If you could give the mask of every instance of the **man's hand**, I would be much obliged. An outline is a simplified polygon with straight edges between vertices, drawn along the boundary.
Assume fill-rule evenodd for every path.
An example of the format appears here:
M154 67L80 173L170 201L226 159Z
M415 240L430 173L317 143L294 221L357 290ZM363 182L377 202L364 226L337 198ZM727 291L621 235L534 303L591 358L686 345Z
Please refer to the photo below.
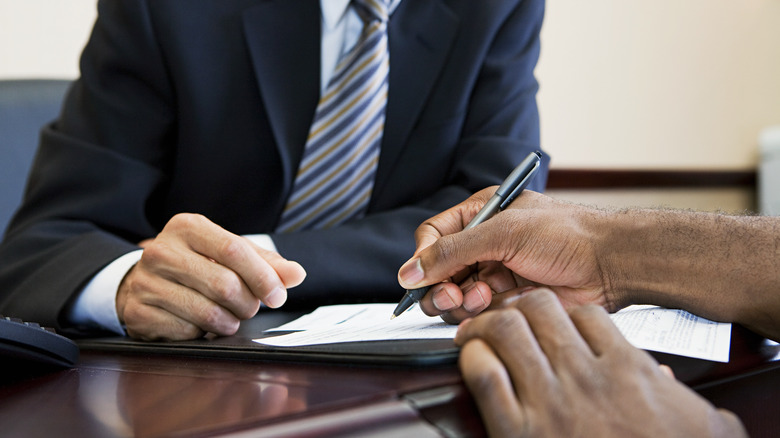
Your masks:
M197 338L208 332L220 335L231 335L237 331L241 320L250 318L256 314L261 302L272 308L280 307L287 299L287 289L302 283L306 273L299 264L284 259L277 253L261 249L246 239L228 232L202 216L193 214L179 214L171 219L163 230L154 240L143 242L144 251L141 259L129 272L120 284L116 302L119 319L125 325L130 336L146 340L163 339L176 340Z
M618 306L611 302L607 292L608 283L601 270L591 237L585 226L589 217L600 214L597 210L558 201L531 191L525 191L504 211L474 228L463 231L465 227L495 191L495 187L480 191L462 203L424 222L416 231L417 249L414 256L399 270L399 283L405 288L410 289L432 284L431 291L421 300L421 307L428 316L440 315L448 322L455 323L477 314L490 306L496 300L510 299L525 288L544 285L555 291L566 307L590 303L597 304L616 311ZM511 289L513 294L503 294Z
M628 343L601 307L589 305L575 308L568 315L555 295L548 290L533 290L515 300L514 307L487 312L462 324L455 339L462 348L460 364L464 379L476 401L490 436L561 436L734 437L747 436L741 424L734 414L716 408L661 369L651 356Z

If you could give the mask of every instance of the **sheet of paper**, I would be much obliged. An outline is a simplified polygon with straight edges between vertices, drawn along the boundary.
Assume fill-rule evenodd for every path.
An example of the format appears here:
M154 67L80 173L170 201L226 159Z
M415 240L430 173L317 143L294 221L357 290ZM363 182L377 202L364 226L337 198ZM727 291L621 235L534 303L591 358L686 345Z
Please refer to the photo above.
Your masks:
M439 317L430 317L422 313L417 305L391 321L390 317L397 304L377 304L324 306L292 322L276 328L277 331L302 330L294 333L267 338L253 340L258 343L275 346L296 346L345 342L408 339L449 339L454 338L458 326L446 324Z
M731 324L714 322L681 310L668 309L655 306L630 306L610 316L622 333L634 346L643 349L721 362L729 362L729 356L731 329Z
M416 306L392 321L389 318L396 304L384 304L346 305L324 306L296 320L268 331L294 331L295 333L253 340L262 344L276 346L297 346L345 342L405 339L417 339L454 338L458 327L444 323L438 317L428 317ZM716 323L679 310L666 309L655 306L631 306L611 316L616 325L633 346L644 349L716 361L728 362L730 342L731 324Z
M325 329L335 327L341 324L358 325L368 325L381 320L389 321L394 308L393 304L372 304L362 305L346 304L344 305L333 305L320 307L311 312L281 326L267 330L270 331L293 331ZM402 315L405 322L412 320L405 315L416 315L416 319L426 321L435 320L436 318L429 319L419 310L411 309L397 318L399 322Z

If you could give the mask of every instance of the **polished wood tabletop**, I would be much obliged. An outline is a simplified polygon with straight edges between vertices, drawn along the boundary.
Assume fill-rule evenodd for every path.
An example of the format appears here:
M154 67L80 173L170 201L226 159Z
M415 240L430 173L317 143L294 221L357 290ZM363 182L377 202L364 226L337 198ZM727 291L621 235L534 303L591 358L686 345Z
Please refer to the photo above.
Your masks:
M441 436L484 436L485 432L474 403L464 386L456 367L394 368L173 356L162 354L133 354L83 350L76 368L28 375L5 376L0 384L0 436L27 437L107 437L120 436L154 437L259 436L393 436L416 437ZM752 436L776 436L780 426L780 363L772 360L778 354L778 347L765 344L763 340L741 328L734 327L730 363L724 364L653 353L659 361L670 364L680 378L716 405L735 411L743 420Z

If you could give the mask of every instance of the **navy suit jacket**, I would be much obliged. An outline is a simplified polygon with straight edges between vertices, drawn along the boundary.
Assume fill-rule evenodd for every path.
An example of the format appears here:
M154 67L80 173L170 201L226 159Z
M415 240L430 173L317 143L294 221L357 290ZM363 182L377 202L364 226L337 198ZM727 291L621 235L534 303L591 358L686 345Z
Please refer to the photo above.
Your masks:
M350 301L397 301L403 292L395 279L398 267L414 252L414 230L422 221L484 187L498 184L528 153L539 148L539 123L535 97L538 86L533 74L538 54L544 0L404 0L390 19L389 40L391 61L386 123L374 190L366 217L335 228L279 235L272 233L290 192L319 96L321 14L318 0L100 0L99 17L81 59L81 78L74 83L59 118L44 129L23 202L0 249L0 311L59 327L62 310L93 275L114 259L136 248L137 241L155 236L172 216L181 212L199 213L235 234L270 233L283 257L300 262L309 273L304 284L290 291L287 307ZM546 178L546 167L529 188L542 191Z

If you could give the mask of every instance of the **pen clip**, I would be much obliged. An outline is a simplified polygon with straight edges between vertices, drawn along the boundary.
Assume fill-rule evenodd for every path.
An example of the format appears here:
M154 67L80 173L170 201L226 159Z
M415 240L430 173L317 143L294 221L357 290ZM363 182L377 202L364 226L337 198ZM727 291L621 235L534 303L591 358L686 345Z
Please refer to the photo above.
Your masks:
M511 204L514 200L527 186L535 173L538 169L540 165L540 161L536 160L532 169L528 171L526 175L523 179L504 199L499 206L499 210L503 210Z

